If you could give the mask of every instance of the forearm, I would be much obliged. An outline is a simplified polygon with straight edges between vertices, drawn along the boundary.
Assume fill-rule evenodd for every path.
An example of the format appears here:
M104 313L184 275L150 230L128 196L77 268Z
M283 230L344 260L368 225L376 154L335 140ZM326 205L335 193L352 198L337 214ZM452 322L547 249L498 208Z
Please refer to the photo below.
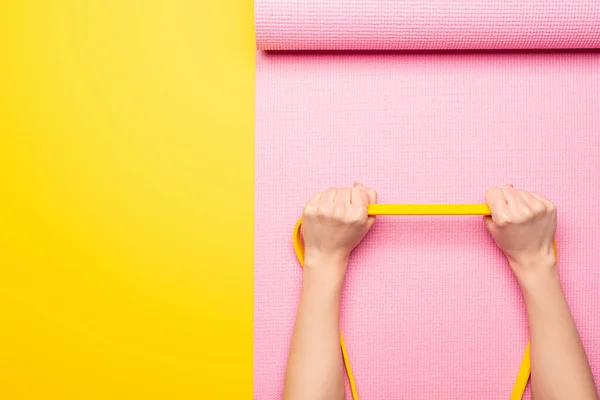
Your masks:
M526 285L522 285L528 315L531 340L531 374L532 392L536 400L557 399L597 399L597 394L587 358L567 303L562 290L558 274L555 268L550 272L541 274L533 279Z
M303 282L302 293L291 344L285 380L284 399L289 400L332 400L344 398L343 364L340 347L339 328L339 312L342 281L338 279L319 276L318 272L306 267L303 273Z

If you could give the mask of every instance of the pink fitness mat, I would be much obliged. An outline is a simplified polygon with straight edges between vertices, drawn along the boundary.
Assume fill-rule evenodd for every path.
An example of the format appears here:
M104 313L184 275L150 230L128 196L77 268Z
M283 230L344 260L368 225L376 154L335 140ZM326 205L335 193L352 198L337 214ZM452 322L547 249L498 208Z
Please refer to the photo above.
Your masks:
M509 183L545 194L557 204L560 216L557 236L561 278L598 384L600 380L600 236L600 51L591 48L600 47L600 2L551 0L509 1L393 1L257 0L255 4L258 49L282 50L421 49L483 49L469 52L345 51L258 52L256 82L254 393L255 399L281 399L287 354L301 287L301 270L292 249L291 232L306 200L317 191L333 185L350 185L356 180L377 189L381 203L481 203L487 186ZM352 256L343 293L341 321L360 399L508 399L528 336L525 311L520 292L506 262L489 237L479 217L379 217L374 228ZM547 51L493 51L489 50L554 48ZM573 47L590 49L565 51Z
M255 16L257 47L261 50L419 50L494 49L576 49L600 47L599 0L371 0L255 0Z

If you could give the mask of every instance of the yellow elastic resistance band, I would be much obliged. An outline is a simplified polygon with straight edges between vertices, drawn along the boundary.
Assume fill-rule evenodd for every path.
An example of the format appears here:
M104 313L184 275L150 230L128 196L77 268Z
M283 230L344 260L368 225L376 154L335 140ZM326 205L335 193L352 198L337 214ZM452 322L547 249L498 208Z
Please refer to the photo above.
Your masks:
M369 215L468 215L490 215L490 210L488 206L484 204L372 204L367 207ZM523 357L510 398L510 400L521 400L531 373L530 358L530 344L528 340ZM341 350L345 366L351 389L353 400L358 400L358 396L354 379L346 347L343 338L341 331L340 338ZM300 218L295 226L293 234L293 243L295 252L301 265L304 266L304 248L302 240L300 228L302 220ZM556 254L556 243L554 243L554 250Z

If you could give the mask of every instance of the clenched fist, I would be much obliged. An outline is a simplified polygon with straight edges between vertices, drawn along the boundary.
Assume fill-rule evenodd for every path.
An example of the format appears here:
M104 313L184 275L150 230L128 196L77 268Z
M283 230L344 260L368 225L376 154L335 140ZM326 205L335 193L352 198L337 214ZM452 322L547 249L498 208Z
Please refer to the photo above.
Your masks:
M486 216L485 221L487 228L499 247L505 254L519 282L522 286L542 274L556 271L556 258L553 246L553 240L556 229L556 207L551 201L538 194L513 188L511 184L503 187L492 187L486 191L486 201L491 211L491 216Z
M376 192L359 184L355 183L353 187L331 188L316 194L306 205L303 212L301 230L303 237L305 249L305 268L312 269L326 269L343 278L347 264L348 256L353 249L362 239L374 223L374 217L368 215L368 204L376 202Z

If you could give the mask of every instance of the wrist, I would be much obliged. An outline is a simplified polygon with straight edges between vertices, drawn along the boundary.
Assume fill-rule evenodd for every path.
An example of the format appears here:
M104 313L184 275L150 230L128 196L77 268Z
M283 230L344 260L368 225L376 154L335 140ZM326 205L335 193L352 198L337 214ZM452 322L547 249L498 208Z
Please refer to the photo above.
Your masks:
M305 253L303 276L303 286L307 286L328 290L340 288L341 289L348 263L348 257L342 254L324 253L313 251Z
M549 278L558 273L557 270L557 261L554 253L547 253L549 254L525 255L520 255L517 259L507 255L507 259L510 266L520 283L527 285L541 279Z
M533 274L541 273L542 274L553 274L556 270L557 258L553 246L550 245L549 247L535 252L523 252L515 255L507 254L507 259L512 269L517 275L523 273L523 274L531 272Z
M304 269L302 277L302 292L303 296L307 295L311 296L315 295L319 297L333 295L338 298L341 294L343 285L343 276L339 276L338 274L331 274L316 270Z
M313 271L336 273L344 275L348 262L349 254L341 252L326 251L322 251L318 249L306 249L304 257L304 270L309 271L315 270Z
M556 264L552 264L535 268L522 269L517 276L517 279L523 294L525 300L536 298L544 295L550 292L562 291L562 288L558 271Z

